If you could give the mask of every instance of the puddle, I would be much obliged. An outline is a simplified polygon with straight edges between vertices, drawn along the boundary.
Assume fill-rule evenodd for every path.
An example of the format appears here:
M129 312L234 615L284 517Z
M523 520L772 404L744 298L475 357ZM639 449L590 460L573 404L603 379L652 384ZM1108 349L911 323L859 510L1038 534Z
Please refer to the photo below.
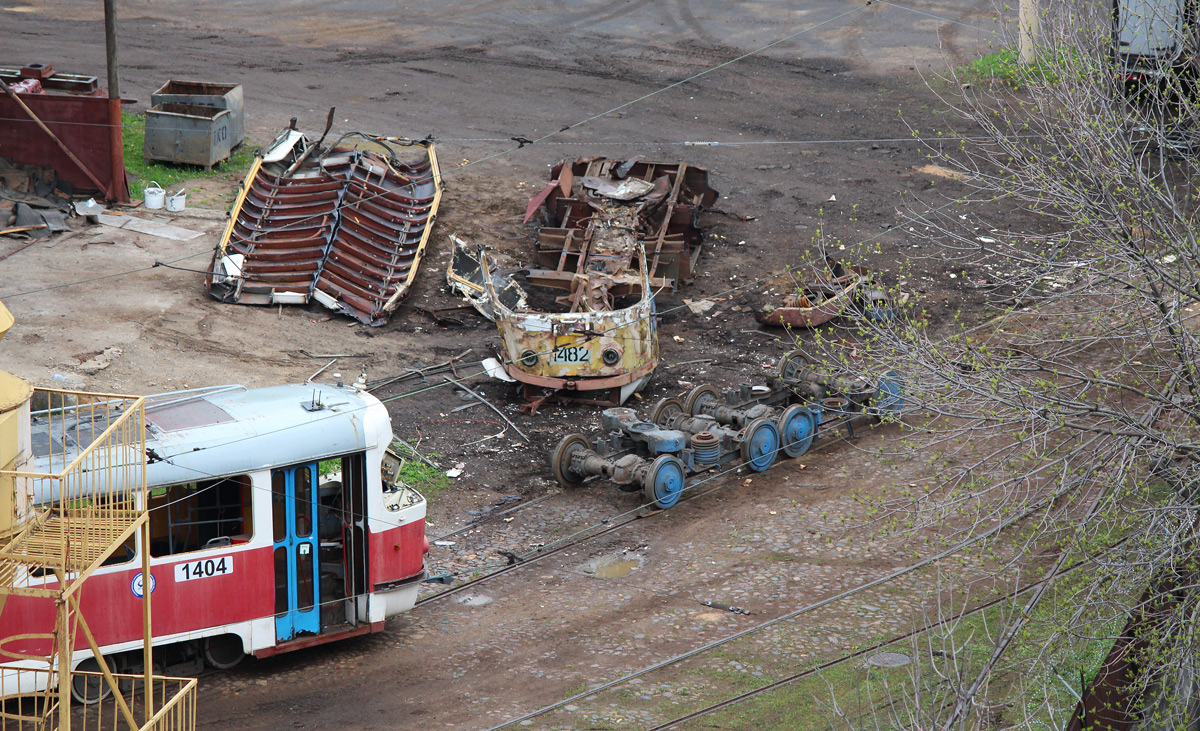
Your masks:
M454 601L460 605L476 607L486 606L492 602L493 598L485 594L467 594L455 598Z
M625 553L599 557L589 562L582 567L583 572L599 578L609 579L625 577L641 567L643 559L639 556L628 557Z

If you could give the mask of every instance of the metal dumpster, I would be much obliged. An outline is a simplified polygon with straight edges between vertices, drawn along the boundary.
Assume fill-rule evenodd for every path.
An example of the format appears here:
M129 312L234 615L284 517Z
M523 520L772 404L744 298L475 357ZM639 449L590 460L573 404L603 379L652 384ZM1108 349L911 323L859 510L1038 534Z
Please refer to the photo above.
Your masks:
M159 89L151 94L151 105L171 103L216 107L231 110L231 123L232 147L235 148L244 141L244 109L243 90L241 84L229 84L193 81L169 80Z
M231 110L208 106L170 103L156 105L146 112L144 153L145 159L197 165L208 168L230 156L233 147L232 116Z

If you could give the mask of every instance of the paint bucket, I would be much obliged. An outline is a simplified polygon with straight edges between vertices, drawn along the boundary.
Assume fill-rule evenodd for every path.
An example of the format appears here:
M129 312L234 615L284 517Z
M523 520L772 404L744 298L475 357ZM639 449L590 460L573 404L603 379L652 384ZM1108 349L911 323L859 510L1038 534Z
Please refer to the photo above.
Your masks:
M181 211L185 208L186 198L185 190L181 189L180 191L172 194L166 198L166 210L169 212L177 212Z
M144 204L147 209L160 209L164 208L165 192L156 182L152 181L144 190Z

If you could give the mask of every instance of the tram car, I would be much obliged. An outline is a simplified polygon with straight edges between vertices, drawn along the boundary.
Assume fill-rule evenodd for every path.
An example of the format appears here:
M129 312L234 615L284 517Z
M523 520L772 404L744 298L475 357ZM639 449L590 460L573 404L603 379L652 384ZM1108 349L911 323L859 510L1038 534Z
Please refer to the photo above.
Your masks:
M362 389L340 385L301 384L252 389L228 386L148 397L146 404L147 487L150 514L149 547L132 537L91 576L80 596L82 610L110 667L122 672L142 672L142 591L152 592L152 626L155 663L171 674L193 674L208 666L226 670L247 655L264 657L384 629L385 619L414 607L429 545L425 532L425 499L399 481L399 459L389 450L393 435L385 405ZM0 636L11 637L0 650L0 659L49 655L56 614L51 598L13 596L0 606ZM33 450L37 472L52 472L88 442L94 426L62 410L34 413ZM98 702L109 686L76 674L71 691L79 702ZM72 659L74 670L99 669L83 636L79 636ZM56 583L53 574L26 577L27 586ZM150 578L142 577L142 552L149 550ZM34 502L54 500L54 496L34 495ZM3 666L20 668L28 662L19 660Z

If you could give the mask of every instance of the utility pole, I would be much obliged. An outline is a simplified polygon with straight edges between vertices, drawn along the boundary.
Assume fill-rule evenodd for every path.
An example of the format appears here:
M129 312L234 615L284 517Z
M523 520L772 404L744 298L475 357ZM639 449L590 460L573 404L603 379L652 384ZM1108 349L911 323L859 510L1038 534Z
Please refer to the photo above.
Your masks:
M1038 35L1038 15L1037 0L1019 0L1018 22L1019 28L1019 61L1023 64L1030 64L1034 62L1036 56L1035 47Z
M108 87L110 138L110 165L112 178L108 194L110 199L128 203L127 189L124 178L123 140L117 35L117 13L115 0L104 0L105 32Z

